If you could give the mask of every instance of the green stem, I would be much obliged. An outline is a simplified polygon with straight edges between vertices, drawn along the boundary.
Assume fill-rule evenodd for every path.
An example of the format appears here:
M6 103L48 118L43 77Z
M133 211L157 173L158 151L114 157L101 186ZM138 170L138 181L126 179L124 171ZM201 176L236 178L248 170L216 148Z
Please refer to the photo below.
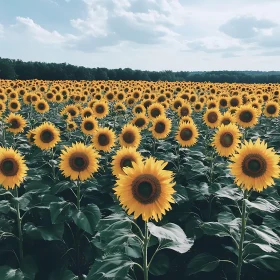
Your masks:
M19 260L21 265L23 258L23 244L22 227L21 222L22 220L20 214L19 203L17 199L16 204L17 220L18 232L19 248ZM18 198L18 189L16 186L15 190L16 194L16 198Z
M148 272L149 270L147 258L148 242L149 244L148 230L147 221L145 221L145 233L144 235L145 239L144 237L143 254L143 268L144 276L144 280L148 280Z
M80 190L81 182L79 179L77 182L77 196L76 194L77 198L77 208L79 212L80 210L80 199L81 201Z
M236 280L240 280L241 275L241 271L243 260L243 246L245 233L246 225L246 200L248 195L248 191L246 190L245 189L242 205L242 223L240 240L239 245L238 261L237 270Z

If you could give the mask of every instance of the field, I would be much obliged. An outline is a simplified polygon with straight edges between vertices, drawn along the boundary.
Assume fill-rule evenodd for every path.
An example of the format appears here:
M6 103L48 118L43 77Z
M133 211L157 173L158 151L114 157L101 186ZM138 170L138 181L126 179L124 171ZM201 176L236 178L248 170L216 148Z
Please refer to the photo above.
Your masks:
M113 279L197 279L255 279L280 280L280 168L279 163L280 141L280 86L276 84L230 84L181 82L107 81L82 81L0 80L0 280L64 280L85 279L90 280Z

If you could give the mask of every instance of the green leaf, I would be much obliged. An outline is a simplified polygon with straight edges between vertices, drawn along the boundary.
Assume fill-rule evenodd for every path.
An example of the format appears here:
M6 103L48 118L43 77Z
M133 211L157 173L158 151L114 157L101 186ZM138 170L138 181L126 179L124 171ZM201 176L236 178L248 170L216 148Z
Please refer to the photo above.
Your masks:
M256 237L254 238L258 238L268 243L269 244L276 245L280 243L280 237L274 232L269 228L263 225L255 227L256 226L247 226L247 231L251 233Z
M49 279L50 280L77 280L79 279L78 276L76 276L72 271L68 270L65 270L61 269L63 270L56 271L52 273Z
M267 269L273 271L280 271L280 260L279 256L267 255L263 255L252 259L245 260L245 263L254 264L254 266L256 266L262 269Z
M194 257L189 263L187 267L187 274L190 275L195 274L201 272L210 272L217 268L219 264L220 260L214 256L204 253L203 253Z
M163 253L158 253L154 258L149 269L149 272L154 275L157 276L163 275L167 273L168 269L169 269L170 263L169 259L167 255Z
M195 240L191 239L187 238L187 237L182 229L177 225L173 223L169 223L163 226L157 226L150 222L148 222L148 228L150 232L153 236L157 237L161 245L160 244L160 249L171 249L180 253L184 253L188 251L192 246Z
M235 216L230 212L221 212L219 213L217 218L219 223L226 224L230 223L231 222L235 219Z
M24 279L27 280L34 280L37 272L38 272L38 269L35 261L33 257L31 256L25 256L21 265L21 269L24 274Z
M221 198L227 198L231 200L237 201L242 199L242 197L243 197L240 189L236 187L237 186L233 184L222 188L216 192L215 191L216 196L220 197Z
M52 223L55 224L63 223L69 220L77 211L77 210L76 206L72 203L71 203L63 201L61 202L54 202L50 204L50 211Z
M95 230L95 228L99 221L101 217L101 214L99 208L94 204L89 204L73 215L73 220L74 222L78 227L91 234L93 234Z
M104 258L96 260L92 267L91 268L86 279L87 280L101 280L108 279L121 280L126 279L128 273L134 264L134 262L130 260L127 256L119 254L114 254L116 255L105 256Z
M5 200L1 200L0 203L0 213L6 214L11 210L11 206L9 201Z
M264 217L263 221L263 225L268 227L272 229L275 229L280 227L280 223L279 219L277 219L271 216L268 215Z
M246 204L249 209L253 212L257 212L255 211L258 210L266 212L273 213L279 211L279 207L271 203L265 199L261 198L258 198L253 202L246 200Z
M13 269L7 266L0 266L0 279L3 280L25 280L23 272L19 269Z
M221 237L227 236L231 236L228 228L226 225L216 222L208 222L210 223L205 223L201 224L201 227L205 234L209 235L213 235Z
M47 241L58 240L62 240L63 235L64 231L64 224L59 224L47 226L41 227L43 226L38 227L40 226L37 227L33 224L29 222L25 224L23 228L24 231L31 239L38 240L42 239Z

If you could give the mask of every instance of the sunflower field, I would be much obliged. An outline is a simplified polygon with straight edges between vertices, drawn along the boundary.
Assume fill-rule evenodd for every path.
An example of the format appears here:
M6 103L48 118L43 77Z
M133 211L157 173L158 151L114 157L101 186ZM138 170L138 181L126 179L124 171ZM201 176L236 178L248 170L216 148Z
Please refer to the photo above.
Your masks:
M231 84L180 82L110 81L79 81L0 80L0 280L110 280L187 279L192 280L213 279L280 280L280 127L280 86L276 84Z

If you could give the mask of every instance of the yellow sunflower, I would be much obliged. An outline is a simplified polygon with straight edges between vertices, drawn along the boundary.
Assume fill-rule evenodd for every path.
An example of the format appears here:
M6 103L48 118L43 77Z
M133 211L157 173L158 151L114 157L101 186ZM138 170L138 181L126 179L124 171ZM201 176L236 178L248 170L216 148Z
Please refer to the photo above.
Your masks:
M23 181L28 169L22 156L16 151L11 148L0 148L0 185L2 185L5 189L9 189L9 188L13 189L17 186L19 187L20 185Z
M119 102L117 102L114 106L114 110L118 112L118 113L125 112L126 111L126 107L123 103Z
M73 131L77 129L77 125L75 121L68 121L67 124L67 130L69 131Z
M39 100L34 104L35 108L35 110L39 113L43 114L49 111L50 108L48 102L42 99L40 100Z
M159 103L156 103L152 104L152 105L148 107L148 114L149 118L153 119L157 117L165 114L165 108Z
M217 109L210 109L206 111L203 117L206 124L208 126L212 128L218 127L220 124L221 118L221 114L219 110Z
M81 117L84 118L89 117L94 115L92 114L94 114L92 109L89 107L85 107L87 108L83 108L81 112Z
M62 172L65 177L70 177L71 180L76 180L78 179L82 181L86 180L92 177L94 173L98 170L99 165L98 164L98 160L100 157L98 153L90 146L86 146L82 143L74 143L69 147L65 147L60 156L61 162L60 160L59 168Z
M137 127L137 128L141 130L145 129L148 125L150 121L145 115L144 113L140 113L142 114L137 114L135 118L130 122Z
M132 167L132 162L134 162L137 164L138 164L142 161L142 157L140 153L136 151L136 148L128 147L122 147L121 149L117 151L116 155L112 157L113 161L112 162L112 169L113 173L117 178L119 175L120 174L125 174L123 170L124 167Z
M221 124L226 125L231 124L229 123L234 123L234 118L230 112L228 111L224 113L221 118Z
M190 105L188 104L183 104L183 105L179 107L177 111L179 116L182 117L191 116L192 112L192 109Z
M280 176L279 156L274 152L272 148L267 148L267 144L259 139L254 143L250 140L249 142L245 141L245 142L230 159L233 163L229 165L231 172L235 178L235 183L240 187L248 190L253 189L259 192L268 187L274 184L273 178L279 178Z
M6 109L6 104L4 102L0 101L0 116Z
M35 138L34 140L35 133L35 129L30 129L26 135L26 136L28 140L29 144L34 144Z
M34 142L40 149L44 150L53 148L60 140L60 133L58 129L51 123L49 123L45 122L36 128L34 132L35 132L35 136L34 137L35 141Z
M221 125L216 132L214 136L212 146L214 146L219 155L222 156L227 157L233 154L236 150L240 142L240 138L242 134L240 132L238 128L235 124L229 123L231 124L225 125Z
M193 145L197 142L198 134L199 136L198 131L196 125L192 122L187 123L185 122L181 122L175 138L179 143L181 146L185 147L189 147Z
M139 129L135 126L131 124L126 124L122 129L122 131L120 135L119 136L119 141L121 146L126 147L138 147L141 141L141 137Z
M96 119L92 116L91 117L87 117L82 120L81 125L81 129L84 134L89 135L93 135L94 131L98 128L98 123Z
M99 101L95 102L92 108L93 112L94 112L94 116L98 118L103 118L108 114L109 110L108 103L104 101Z
M8 105L8 109L12 112L16 112L20 110L21 106L20 102L17 100L11 100Z
M147 221L152 218L157 221L162 219L162 215L165 215L167 211L171 209L170 203L175 203L174 199L172 195L176 192L173 188L175 184L173 181L173 173L164 169L167 163L161 160L157 161L152 157L138 164L132 162L133 168L128 167L124 168L125 175L120 174L115 186L114 190L123 208L127 211L129 215L134 214L135 219L142 215L142 220Z
M160 116L153 120L152 126L150 129L152 132L153 137L157 139L161 139L166 138L169 133L170 133L172 124L171 125L171 120L165 116Z
M102 128L101 127L96 130L92 139L93 144L95 149L100 150L107 152L109 152L111 149L115 144L115 134L111 129L107 128L108 127Z
M270 102L267 102L264 108L263 112L266 117L278 117L279 115L279 105L278 103L273 101L268 101Z
M242 105L237 109L235 114L234 116L235 122L239 124L240 126L244 128L251 127L257 124L258 120L258 117L257 110L250 105Z
M7 130L15 134L19 133L23 131L26 125L26 121L25 120L22 116L18 114L10 113L5 120L8 126L8 128Z

